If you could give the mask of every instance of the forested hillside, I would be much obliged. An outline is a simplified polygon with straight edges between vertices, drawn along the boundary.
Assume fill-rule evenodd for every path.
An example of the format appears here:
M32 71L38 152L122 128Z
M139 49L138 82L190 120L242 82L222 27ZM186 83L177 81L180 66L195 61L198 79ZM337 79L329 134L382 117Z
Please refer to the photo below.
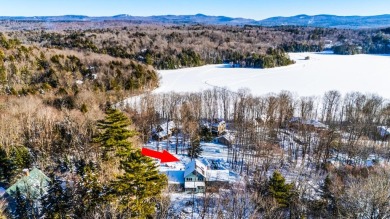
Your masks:
M9 188L6 198L9 207L4 211L4 199L0 203L0 217L15 218L95 218L102 215L119 215L124 218L131 217L143 218L156 214L153 203L157 203L166 182L165 177L157 172L155 165L151 159L141 156L136 132L129 130L131 122L125 114L112 108L114 103L129 95L158 87L158 77L154 68L133 60L114 57L107 55L68 49L47 48L32 44L27 44L1 33L0 38L0 187ZM14 194L11 186L19 181L25 174L22 170L33 170L32 174L37 172L37 168L47 175L49 187L43 187L38 199L33 191L26 191L20 188ZM134 192L130 183L134 186L144 186L147 192ZM99 208L108 208L102 214ZM149 177L147 184L142 180ZM136 203L133 198L143 201ZM120 132L116 137L113 132ZM136 175L130 174L136 171Z
M274 66L268 63L267 59L275 60L275 67L288 64L281 60L279 56L262 57L271 48L280 52L319 52L325 49L333 49L338 54L348 54L369 53L380 54L389 53L389 29L364 29L358 30L286 26L282 27L241 26L220 26L186 25L178 26L140 25L122 23L118 22L116 28L75 30L51 31L34 30L22 32L9 32L9 34L27 43L36 43L48 48L69 49L106 54L115 57L134 59L153 66L158 69L172 69L197 66L208 64L218 64L231 61L237 63L250 59L262 58L258 65L249 65L249 67L256 67L265 68Z
M17 37L28 43L37 43L48 48L63 48L94 52L124 58L134 59L153 66L158 69L172 69L197 66L208 64L219 64L225 62L241 63L248 60L251 64L244 66L264 68L291 64L292 62L277 54L294 51L323 51L325 38L334 39L340 34L351 34L346 30L340 30L290 27L282 28L268 28L252 26L241 27L221 26L158 26L149 25L143 26L129 25L121 28L111 29L97 29L77 31L49 32L38 31L20 32L10 32L10 35Z

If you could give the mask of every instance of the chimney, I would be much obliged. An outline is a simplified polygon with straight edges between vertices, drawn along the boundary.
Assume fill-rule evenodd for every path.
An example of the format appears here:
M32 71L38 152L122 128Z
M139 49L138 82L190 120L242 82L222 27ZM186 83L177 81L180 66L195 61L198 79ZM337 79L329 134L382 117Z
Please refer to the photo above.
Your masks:
M24 169L22 170L25 175L25 176L29 176L29 169L25 168L27 169Z

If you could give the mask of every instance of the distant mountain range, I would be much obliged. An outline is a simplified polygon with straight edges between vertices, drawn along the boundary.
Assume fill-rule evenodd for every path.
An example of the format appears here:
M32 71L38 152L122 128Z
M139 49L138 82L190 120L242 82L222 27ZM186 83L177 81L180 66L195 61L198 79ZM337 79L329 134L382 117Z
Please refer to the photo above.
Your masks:
M0 16L0 20L21 21L50 22L91 22L114 21L126 21L140 23L151 23L174 24L200 24L223 25L250 25L273 26L283 26L287 25L319 27L344 28L351 28L355 29L362 28L373 28L386 27L390 26L390 14L373 16L346 16L324 15L316 15L312 16L306 15L300 15L289 17L273 17L262 20L257 20L241 18L235 18L223 16L208 16L203 14L189 15L172 15L150 16L145 17L122 14L120 15L105 17L91 17L80 15L48 16L25 17L19 16L12 17Z

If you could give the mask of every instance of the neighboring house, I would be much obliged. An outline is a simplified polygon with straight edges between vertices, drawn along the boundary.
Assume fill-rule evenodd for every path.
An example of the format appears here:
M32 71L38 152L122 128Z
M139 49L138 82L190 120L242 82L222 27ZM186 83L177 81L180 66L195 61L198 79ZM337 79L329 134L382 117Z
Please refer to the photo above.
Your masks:
M49 187L50 180L43 172L36 168L35 168L30 171L26 168L24 171L26 175L20 179L6 190L4 196L8 202L8 206L12 211L15 205L15 201L14 199L18 188L23 197L28 197L33 200L39 200L40 197L48 191Z
M213 123L211 126L211 130L212 134L216 135L220 135L225 132L226 128L226 124L225 121L218 121L220 122Z
M308 129L314 131L319 131L328 129L328 126L316 120L312 119L305 120L299 117L294 117L288 121L289 125L290 128L301 129Z
M390 135L390 127L383 126L379 126L377 127L379 135L383 138L387 139Z
M170 122L165 122L157 126L153 135L153 138L157 140L162 140L166 139L171 136L173 135L171 134L175 131L176 127L175 123L172 121L168 121Z
M231 146L234 142L234 136L230 133L226 133L226 134L216 138L215 141L217 143L222 144L227 146Z
M307 120L303 123L306 125L313 128L319 130L317 129L324 130L328 129L328 126L316 120L312 119L308 120Z
M184 186L186 192L194 192L196 193L201 192L205 192L205 180L207 167L200 161L196 159L194 160L193 160L189 163L186 166L184 174L185 183Z

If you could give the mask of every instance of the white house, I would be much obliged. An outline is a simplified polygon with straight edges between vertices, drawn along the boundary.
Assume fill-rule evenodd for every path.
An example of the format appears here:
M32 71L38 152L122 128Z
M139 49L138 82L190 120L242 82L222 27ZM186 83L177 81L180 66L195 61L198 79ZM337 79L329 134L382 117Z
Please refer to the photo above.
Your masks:
M156 129L153 137L156 139L160 140L167 139L165 138L170 137L176 128L176 124L172 121L168 121L170 122L165 122L159 125L158 125Z

